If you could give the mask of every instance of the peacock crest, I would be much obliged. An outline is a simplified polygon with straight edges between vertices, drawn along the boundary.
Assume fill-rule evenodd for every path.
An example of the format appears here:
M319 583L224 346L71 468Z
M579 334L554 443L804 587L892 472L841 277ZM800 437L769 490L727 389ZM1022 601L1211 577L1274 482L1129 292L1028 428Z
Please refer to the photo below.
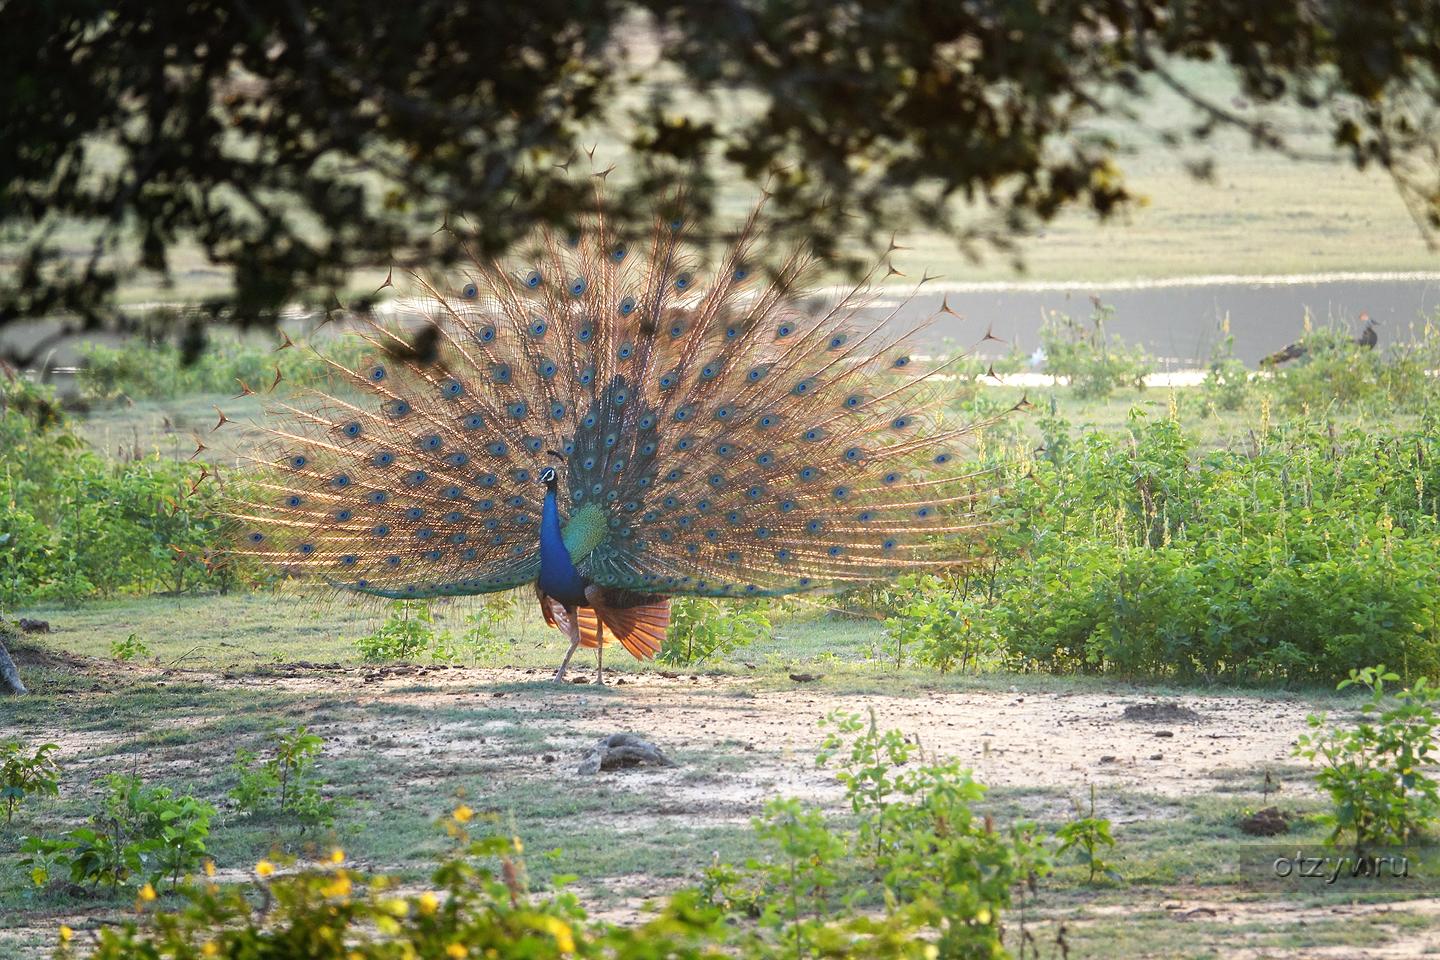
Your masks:
M983 521L971 509L983 492L959 455L975 424L950 424L940 415L945 366L916 363L911 352L924 323L900 330L864 280L816 310L801 306L813 260L803 249L772 257L758 207L723 254L702 266L680 218L663 216L644 243L632 243L612 232L599 202L576 234L539 233L532 257L519 265L470 257L464 276L450 282L418 276L419 311L429 322L420 339L372 321L364 330L374 357L354 369L331 360L333 385L281 403L265 428L272 439L254 495L235 505L241 551L272 565L349 590L398 599L478 594L542 581L542 561L568 562L585 589L609 591L614 607L637 607L670 595L764 596L879 580L913 569L954 565L971 556ZM604 607L556 586L550 590L558 626L569 630ZM543 537L547 494L552 496L563 552Z

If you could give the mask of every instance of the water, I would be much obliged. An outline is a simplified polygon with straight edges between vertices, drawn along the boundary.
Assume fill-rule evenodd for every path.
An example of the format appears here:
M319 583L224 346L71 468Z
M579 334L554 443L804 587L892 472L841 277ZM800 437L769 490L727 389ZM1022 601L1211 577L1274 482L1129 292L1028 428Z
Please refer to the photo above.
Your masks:
M1091 315L1093 295L1115 309L1106 329L1129 342L1142 344L1165 364L1179 369L1205 364L1220 336L1220 321L1228 315L1236 356L1252 367L1264 357L1302 336L1307 309L1317 325L1336 323L1359 333L1361 313L1379 323L1379 346L1411 337L1412 330L1440 308L1440 273L1423 274L1360 274L1325 277L1214 277L1121 284L979 284L926 288L901 308L900 318L915 323L947 303L958 316L941 315L927 333L927 342L949 341L983 354L1004 354L1014 346L1028 356L1039 344L1038 334L1045 311L1054 310L1081 321ZM1005 343L979 343L988 328ZM879 308L892 307L899 299L889 297Z
M1123 283L927 285L907 303L887 291L873 309L888 311L900 303L898 322L917 323L947 303L956 315L941 315L926 333L926 343L938 346L945 340L986 355L1006 354L1013 345L1028 356L1038 345L1038 334L1045 311L1056 310L1079 320L1090 316L1093 295L1115 308L1106 328L1129 342L1140 343L1161 360L1162 369L1186 369L1204 365L1220 337L1219 322L1228 315L1236 355L1252 368L1264 357L1300 337L1307 309L1317 324L1338 323L1358 332L1362 313L1379 322L1380 347L1411 335L1411 328L1440 309L1440 273L1277 277L1215 277ZM54 327L42 323L17 324L0 331L0 343L30 344ZM52 363L67 367L77 360L74 339L57 348ZM980 342L988 328L1005 342ZM67 377L56 378L64 390Z

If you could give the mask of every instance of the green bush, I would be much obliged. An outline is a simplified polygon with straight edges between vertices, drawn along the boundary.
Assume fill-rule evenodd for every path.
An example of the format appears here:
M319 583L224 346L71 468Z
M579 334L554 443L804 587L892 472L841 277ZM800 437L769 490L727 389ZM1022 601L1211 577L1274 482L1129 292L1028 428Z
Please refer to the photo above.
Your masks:
M884 602L895 614L885 620L885 628L889 650L898 667L907 655L920 664L933 667L943 674L953 669L963 670L978 668L982 658L994 652L994 636L988 629L985 606L979 600L967 597L954 582L948 583L935 576L908 575L899 579Z
M1228 318L1222 329L1223 337L1213 352L1201 385L1201 394L1206 414L1216 411L1234 412L1245 406L1252 396L1251 374L1242 361L1234 355L1234 337L1229 332Z
M1087 324L1052 310L1046 317L1039 332L1040 343L1045 355L1045 371L1053 376L1065 378L1076 396L1083 399L1102 399L1121 388L1144 389L1144 377L1154 371L1154 361L1141 346L1128 345L1105 329L1106 322L1113 316L1114 308L1097 302Z
M22 866L29 867L32 882L41 887L63 873L74 885L108 886L112 892L123 886L156 885L167 878L173 890L183 877L198 870L204 861L210 821L215 812L214 807L191 796L176 797L168 787L147 787L137 778L113 774L105 779L106 791L101 810L90 817L89 826L76 828L56 837L30 837L21 842Z
M516 613L520 605L517 591L507 591L502 593L486 594L479 598L479 605L463 618L464 630L457 638L445 633L439 635L432 645L433 659L451 662L467 661L489 665L495 665L514 648L512 642L503 635L501 629Z
M0 607L43 601L75 602L86 597L157 591L226 590L243 574L217 554L225 528L215 483L197 483L203 467L154 457L117 463L89 451L65 421L52 413L37 417L34 402L54 401L47 391L20 383L0 384L0 510Z
M432 648L442 652L450 649L453 640L448 633L436 630L436 617L428 600L405 601L400 599L387 605L387 615L383 624L376 632L356 640L356 645L363 659L369 662L379 662L401 660L413 660Z
M1329 841L1332 845L1348 832L1358 854L1373 845L1405 844L1440 817L1440 785L1423 771L1432 765L1436 731L1440 723L1440 690L1430 685L1424 676L1386 701L1385 684L1401 679L1383 665L1351 671L1349 678L1339 684L1340 690L1353 685L1365 687L1371 696L1360 709L1364 719L1352 729L1328 728L1323 714L1306 717L1312 732L1299 738L1294 754L1322 765L1316 776L1317 784L1331 797L1333 808L1322 818L1333 829Z
M126 397L132 400L167 399L199 394L237 392L242 382L257 391L273 382L277 370L286 382L307 382L327 377L329 369L320 355L306 347L298 346L277 351L272 343L234 335L217 335L206 350L187 365L180 347L167 340L134 339L116 348L95 343L85 345L81 351L83 362L76 380L82 397L93 402L107 402ZM373 348L359 337L342 337L323 345L324 355L354 369Z
M238 811L248 815L273 814L294 816L305 826L331 826L334 821L337 803L324 797L313 767L324 746L323 738L309 732L307 726L301 725L286 733L277 733L271 737L267 751L263 754L242 748L238 750L232 768L236 775L236 786L228 793Z
M1076 816L1056 831L1057 848L1055 854L1057 858L1073 850L1080 862L1088 869L1088 882L1094 883L1097 877L1102 875L1119 882L1122 877L1102 857L1102 852L1116 846L1109 819L1095 817L1095 786L1091 784L1088 809L1082 807L1079 802L1072 799Z
M1269 386L1285 410L1321 413L1329 409L1362 408L1389 415L1398 412L1420 412L1433 407L1440 394L1440 332L1434 318L1402 335L1398 330L1386 335L1389 345L1371 349L1358 344L1352 331L1335 327L1310 328L1308 320L1303 338L1304 356L1274 369Z
M737 603L724 606L712 599L682 597L671 600L671 618L668 632L657 659L668 664L690 667L696 666L713 657L726 656L772 634L773 626L761 608L752 604Z
M1356 429L1338 431L1323 422L1298 421L1259 439L1259 449L1192 455L1193 443L1175 421L1134 416L1124 436L1075 435L1056 421L1045 428L1063 439L1046 441L1047 455L1016 481L1002 508L1012 523L996 544L1009 559L998 573L994 603L983 615L1013 667L1195 680L1334 682L1359 663L1382 657L1412 677L1440 669L1440 592L1434 589L1433 571L1440 565L1440 434L1431 420L1387 436Z

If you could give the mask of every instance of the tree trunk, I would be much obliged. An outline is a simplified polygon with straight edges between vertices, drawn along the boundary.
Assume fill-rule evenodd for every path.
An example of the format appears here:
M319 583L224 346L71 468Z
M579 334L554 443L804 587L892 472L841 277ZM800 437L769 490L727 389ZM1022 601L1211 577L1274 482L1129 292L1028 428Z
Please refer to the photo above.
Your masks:
M9 654L5 644L6 639L18 636L18 630L13 630L8 622L0 617L0 694L24 694L28 692L21 680L18 670Z

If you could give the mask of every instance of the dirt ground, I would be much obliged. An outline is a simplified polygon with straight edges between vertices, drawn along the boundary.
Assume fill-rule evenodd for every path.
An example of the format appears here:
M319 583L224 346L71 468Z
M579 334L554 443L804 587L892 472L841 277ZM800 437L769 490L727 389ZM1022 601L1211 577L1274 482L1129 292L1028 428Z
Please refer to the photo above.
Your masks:
M326 738L326 762L364 762L420 796L451 790L446 771L463 768L483 781L532 784L545 791L580 790L575 767L598 737L620 731L650 738L680 762L675 768L643 768L600 774L594 781L655 800L606 826L621 839L660 831L743 827L772 796L799 796L838 810L843 795L832 770L817 767L813 758L824 734L817 721L833 711L874 712L879 725L913 734L927 753L959 759L1025 817L1063 822L1094 785L1097 815L1111 818L1123 848L1129 833L1191 818L1208 800L1259 807L1278 786L1282 800L1316 802L1308 771L1290 754L1308 713L1338 705L1296 695L1119 694L1044 688L1023 678L970 689L906 689L897 693L868 692L829 677L802 683L773 676L634 673L612 675L603 690L593 683L550 685L541 669L481 669L438 666L373 668L292 664L245 674L107 665L128 683L194 688L288 698L287 718L308 719ZM1395 902L1276 896L1262 886L1176 883L1114 889L1096 897L1083 890L1040 909L1040 920L1070 931L1071 955L1291 957L1411 957L1440 952L1440 898L1421 896ZM61 719L42 732L75 760L73 774L101 773L129 734L125 730L69 729ZM135 762L181 779L217 762L197 750L144 750ZM0 945L38 943L61 919L51 912L30 928L0 929ZM640 910L642 897L622 894L597 903L595 914L621 920ZM591 889L642 886L652 895L683 881L610 875ZM177 722L202 727L224 719L198 703ZM1362 920L1369 935L1362 948L1342 932ZM1265 934L1279 929L1302 932L1291 945ZM105 697L107 684L96 683L78 697ZM386 870L394 864L373 861L360 866Z

